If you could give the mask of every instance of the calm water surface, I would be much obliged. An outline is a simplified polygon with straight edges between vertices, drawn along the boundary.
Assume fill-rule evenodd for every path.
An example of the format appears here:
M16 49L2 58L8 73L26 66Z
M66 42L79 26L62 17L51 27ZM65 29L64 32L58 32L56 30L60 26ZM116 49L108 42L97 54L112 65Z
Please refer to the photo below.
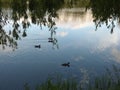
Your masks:
M47 26L42 25L42 30L39 25L33 24L31 20L30 15L28 16L28 20L31 24L30 27L29 27L25 29L27 34L27 36L23 38L21 34L21 39L17 40L17 49L13 50L13 48L11 47L5 46L5 49L2 48L2 45L0 45L0 89L3 90L15 90L13 89L19 90L23 88L24 83L28 83L33 87L47 79L48 77L55 76L59 75L59 74L63 76L63 78L72 77L80 81L82 81L87 82L90 78L94 78L96 76L103 75L101 74L105 73L106 68L112 68L112 64L119 66L120 62L120 33L119 29L120 29L119 25L116 20L114 22L116 26L113 33L111 34L109 29L106 26L106 24L104 24L95 31L96 26L94 22L92 21L94 20L93 15L91 9L86 11L85 12L85 8L72 7L74 8L62 8L57 11L58 17L60 18L54 18L55 23L57 24L54 26L58 28L54 30L57 32L51 35L51 32ZM12 23L13 25L13 20L9 19L9 23L3 27L7 33L13 28ZM4 13L8 13L10 17L12 13L12 9L8 8L10 9L3 9ZM65 67L61 66L61 64L66 63L70 61L70 67ZM48 42L50 37L52 37L55 39L55 43L51 42ZM18 22L21 26L18 28L23 28L21 24L23 19L22 16ZM35 48L35 45L41 45L41 48ZM21 29L21 31L24 31L24 29ZM30 13L29 10L26 12Z

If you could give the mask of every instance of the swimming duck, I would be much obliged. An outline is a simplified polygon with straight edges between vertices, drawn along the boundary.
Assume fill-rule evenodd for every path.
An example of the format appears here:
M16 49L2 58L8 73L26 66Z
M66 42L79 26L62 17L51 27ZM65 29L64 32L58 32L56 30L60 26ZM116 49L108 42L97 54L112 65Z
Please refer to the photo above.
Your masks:
M70 67L70 62L66 63L63 63L62 66L66 67Z
M35 48L41 48L41 45L35 45Z
M53 40L53 38L48 38L48 40Z
M47 41L52 43L54 41L52 40Z
M53 42L53 38L48 38L48 42Z

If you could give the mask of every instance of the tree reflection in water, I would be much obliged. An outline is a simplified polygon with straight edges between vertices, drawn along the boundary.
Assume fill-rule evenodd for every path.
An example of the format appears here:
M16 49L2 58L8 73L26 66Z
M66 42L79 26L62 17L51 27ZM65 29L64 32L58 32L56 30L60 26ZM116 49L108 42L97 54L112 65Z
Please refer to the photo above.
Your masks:
M7 18L6 17L2 16L2 10L1 8L0 19L0 32L1 36L0 38L0 42L3 46L4 49L6 44L7 46L8 40L10 44L9 46L12 46L13 48L18 45L16 40L18 40L22 37L20 36L21 34L23 38L24 37L28 36L27 35L26 31L29 27L32 22L32 24L36 24L40 26L42 30L42 26L45 26L49 28L50 34L50 38L52 38L51 42L49 43L52 43L54 48L55 44L58 48L57 41L57 40L55 36L57 27L56 28L55 18L58 18L57 12L63 4L64 0L48 0L50 1L46 0L13 0L11 4L12 14L12 18L11 18L13 22L13 26L12 24L13 29L9 31L9 34L6 34L6 30L3 30L3 27L5 26L1 25L5 22L7 22ZM19 22L21 18L23 18L22 23L20 23ZM20 26L22 24L22 29L21 31ZM6 23L5 23L6 25L8 24ZM4 17L4 19L2 18ZM28 19L29 17L29 21ZM31 19L31 22L30 21Z
M7 45L8 47L12 47L14 51L17 48L17 42L14 39L13 37L11 37L11 35L10 35L11 33L8 34L6 33L6 30L3 29L4 26L7 25L9 22L8 22L8 15L5 15L5 16L3 15L2 8L0 7L0 44L4 50ZM0 3L1 4L1 2ZM0 6L1 6L1 5Z
M117 1L111 0L90 0L90 7L92 10L92 12L94 20L96 26L96 30L98 27L102 27L100 26L105 23L108 29L109 27L111 31L112 34L113 32L114 27L115 29L115 21L118 21L119 24L120 20L120 8L119 10L120 7L119 2L120 4L120 0L115 0Z
M48 27L48 28L50 32L50 37L47 38L49 38L48 41L49 42L53 44L53 47L56 46L58 47L57 42L57 40L55 36L57 27L56 28L56 24L55 19L59 17L58 16L57 11L62 8L67 7L67 8L76 7L84 7L84 8L89 6L90 10L91 9L93 16L93 22L94 22L96 26L96 31L98 27L102 27L100 26L105 23L108 29L109 27L111 31L112 34L115 27L115 23L116 21L120 22L120 9L119 11L120 5L119 6L120 0L115 1L111 0L98 0L100 1L94 0L86 0L83 2L82 0L78 0L74 1L75 0L14 0L11 2L12 18L9 18L10 19L11 19L13 23L12 27L13 29L9 31L9 35L5 32L7 31L2 28L8 23L8 15L3 16L1 5L0 6L0 43L3 47L3 49L7 46L13 47L14 49L17 48L17 39L18 41L21 37L26 37L27 35L27 28L29 28L31 24L35 24L41 27L42 30L42 26ZM22 17L22 23L19 23L19 22ZM22 25L22 31L20 27L20 26Z

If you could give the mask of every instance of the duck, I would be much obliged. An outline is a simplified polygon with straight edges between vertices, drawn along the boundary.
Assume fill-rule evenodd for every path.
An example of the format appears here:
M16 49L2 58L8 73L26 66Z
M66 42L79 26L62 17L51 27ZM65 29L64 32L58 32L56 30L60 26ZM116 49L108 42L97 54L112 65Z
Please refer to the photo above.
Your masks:
M41 45L35 45L35 48L41 48Z
M53 38L48 38L48 42L53 42Z
M47 41L52 43L54 41L52 40Z
M53 40L53 38L48 38L48 40Z
M66 67L70 67L70 62L61 64L62 66Z

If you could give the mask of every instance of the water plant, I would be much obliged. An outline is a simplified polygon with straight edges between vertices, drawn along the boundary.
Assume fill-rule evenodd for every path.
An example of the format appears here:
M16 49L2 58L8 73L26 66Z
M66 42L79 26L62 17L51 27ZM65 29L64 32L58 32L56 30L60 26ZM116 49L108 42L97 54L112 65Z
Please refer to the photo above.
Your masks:
M101 76L102 77L97 77L84 88L81 87L81 84L78 83L77 80L73 79L75 78L69 79L62 79L62 77L53 78L49 78L43 83L39 85L38 84L34 90L120 90L120 69L118 69L114 64L112 70L108 69L106 69L106 74ZM28 84L25 84L24 86L24 90L31 90Z

